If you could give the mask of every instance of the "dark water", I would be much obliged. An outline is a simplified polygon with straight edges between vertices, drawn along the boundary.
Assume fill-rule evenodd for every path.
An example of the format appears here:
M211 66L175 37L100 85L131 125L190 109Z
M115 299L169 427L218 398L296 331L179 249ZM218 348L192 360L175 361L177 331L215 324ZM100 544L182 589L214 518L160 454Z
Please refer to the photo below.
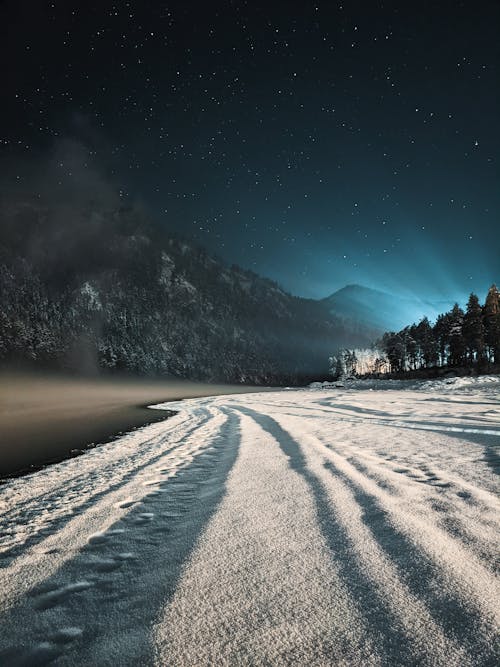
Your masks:
M156 381L125 379L82 379L9 374L1 374L0 379L0 477L26 473L42 466L77 454L90 446L108 441L118 435L143 425L169 418L172 412L147 409L147 405L186 398L257 391L263 388L210 384L176 380Z

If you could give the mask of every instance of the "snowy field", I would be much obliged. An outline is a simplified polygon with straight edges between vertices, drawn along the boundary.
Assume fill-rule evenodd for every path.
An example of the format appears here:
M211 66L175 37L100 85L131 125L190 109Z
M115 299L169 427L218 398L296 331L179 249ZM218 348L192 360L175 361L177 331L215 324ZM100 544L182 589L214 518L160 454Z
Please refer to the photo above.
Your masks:
M13 665L349 665L493 666L499 663L500 586L498 581L500 436L500 384L497 377L420 383L377 383L195 399L173 404L178 414L72 459L0 485L0 665Z

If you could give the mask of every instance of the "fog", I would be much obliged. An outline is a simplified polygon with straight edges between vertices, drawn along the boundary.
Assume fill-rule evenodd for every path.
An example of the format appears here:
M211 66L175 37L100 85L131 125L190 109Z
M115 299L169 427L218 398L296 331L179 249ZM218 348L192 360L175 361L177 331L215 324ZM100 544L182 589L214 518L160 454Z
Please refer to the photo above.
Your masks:
M22 374L9 372L0 375L0 477L29 472L43 465L76 455L90 446L108 441L117 435L148 423L168 418L171 413L146 408L151 404L193 397L259 391L264 389L242 386L220 385L177 380L154 380L91 378L83 379L53 375Z

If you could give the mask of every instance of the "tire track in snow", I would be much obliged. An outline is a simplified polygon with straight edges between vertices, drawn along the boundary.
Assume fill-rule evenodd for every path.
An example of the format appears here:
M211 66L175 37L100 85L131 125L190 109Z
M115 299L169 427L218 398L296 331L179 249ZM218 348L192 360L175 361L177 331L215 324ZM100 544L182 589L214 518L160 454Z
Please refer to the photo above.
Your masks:
M105 530L91 536L84 546L2 618L5 633L0 661L10 665L43 664L56 659L59 666L118 664L123 665L151 664L148 629L173 591L184 563L199 534L223 496L226 479L237 455L238 444L235 440L235 420L217 411L213 419L214 426L209 433L201 431L195 435L203 440L203 447L195 458L174 477L157 480L126 514L114 514L112 522ZM11 634L17 640L6 646L6 638ZM31 618L30 624L23 626L22 619ZM72 636L67 638L67 628L74 630Z
M89 492L89 476L84 461L77 457L43 468L29 475L3 481L0 487L2 502L0 509L3 522L19 520L21 512L24 520L29 512L37 515L38 509L31 506L36 502L38 507L47 506L65 496L72 494L71 498L76 497L83 491ZM84 456L93 456L95 467L99 469L99 477L104 478L129 464L133 464L136 459L144 456L144 449L149 453L150 446L161 440L167 432L177 430L182 430L188 426L177 415L168 419L170 423L158 422L134 431L120 438L120 448L113 447L117 440L104 444L95 449L86 451ZM27 511L24 507L26 489L30 502ZM189 415L188 419L192 421L194 415Z
M12 503L12 497L16 498L15 510L9 514L1 516L0 527L4 543L0 551L0 563L5 567L9 560L28 548L32 549L49 535L59 531L77 514L81 514L101 498L118 489L133 478L142 470L176 449L180 443L210 420L211 416L200 412L194 426L191 419L168 430L166 426L159 430L154 428L162 423L156 423L140 431L134 432L132 441L123 443L133 447L131 456L125 456L122 448L122 458L100 465L97 460L93 471L87 470L76 477L66 475L63 483L53 491L39 494L30 500L29 512L23 511L23 492L26 487L29 491L33 486L23 478L15 481L5 502ZM10 525L17 526L21 518L25 539L19 539L19 535L14 535L12 547L5 539ZM66 463L62 461L60 470L49 469L58 477L64 475L63 467ZM150 431L154 431L154 435L146 440L140 439L145 435L150 435ZM42 472L33 473L43 480ZM173 431L175 439L170 440ZM168 441L168 449L163 448ZM113 449L113 441L109 446ZM100 456L106 455L99 451Z
M408 501L419 503L427 511L431 510L435 523L452 537L458 539L465 548L471 548L474 554L481 559L482 565L496 573L499 568L497 548L499 504L496 498L489 492L478 489L468 482L434 465L431 468L423 465L413 468L404 465L387 467L387 462L356 447L352 447L352 454L342 454L350 464L366 477L373 480L378 486L390 493ZM459 512L456 503L456 497L462 498ZM337 448L325 443L325 447L333 449L340 454ZM401 475L405 475L405 483L401 483ZM318 435L319 440L323 441L322 437Z
M227 494L201 537L170 604L159 619L154 633L156 665L345 665L382 665L376 633L371 632L359 608L353 602L337 562L331 559L330 547L316 522L316 505L301 474L289 467L288 458L273 434L266 433L252 420L245 416L241 418L241 442L239 455L227 483ZM395 631L390 636L395 643L400 637ZM237 413L246 411L238 406Z
M415 514L412 502L402 503L372 480L366 477L342 456L328 448L316 438L300 430L300 442L304 448L315 448L323 454L330 468L351 490L357 498L357 504L367 509L366 523L373 531L378 529L378 538L395 561L399 563L400 571L406 574L415 591L425 592L427 587L427 602L438 619L446 625L449 634L462 635L470 651L475 652L480 664L494 664L498 649L496 645L500 614L498 584L493 574L484 568L473 552L439 528L428 511L425 517ZM413 567L417 570L419 579L410 580Z
M439 451L450 450L449 435L441 435L433 441L433 455L424 453L423 445L428 443L424 435L399 437L393 455L376 450L374 433L368 438L360 438L358 429L350 429L348 441L344 433L336 433L328 422L329 429L319 428L312 422L306 431L319 439L324 445L342 456L362 474L393 494L435 507L441 516L434 515L437 521L453 519L453 526L443 526L461 539L465 545L473 541L478 549L484 550L485 556L489 561L483 564L494 569L495 548L498 531L498 518L500 511L500 500L496 495L464 478L457 470L470 469L477 452L470 448L466 450L462 449L453 456L454 469L446 469L445 464L450 462L440 460ZM414 453L420 449L425 457L409 460L401 452L403 443L411 447ZM461 497L460 516L451 516L457 509L456 496ZM324 437L328 430L333 434L328 440ZM348 443L343 447L342 440ZM402 485L402 475L405 479Z
M333 403L330 399L325 401L317 401L317 404L323 406L340 421L345 421L355 423L363 423L367 421L371 424L399 428L455 433L491 435L500 438L500 428L487 428L486 425L491 425L491 419L479 420L485 422L486 426L481 423L479 427L473 427L468 424L456 423L456 416L453 423L446 422L415 420L414 411L410 410L393 415L389 412L348 404ZM477 415L468 419L478 421ZM449 417L441 414L437 417ZM351 413L357 413L361 416L356 416ZM404 420L411 416L411 420Z
M464 650L445 637L440 627L435 624L425 606L410 591L400 579L392 563L378 546L360 520L361 509L343 485L333 486L325 473L322 459L314 456L314 451L305 450L279 422L267 415L240 408L242 412L248 414L269 433L273 435L288 458L290 467L301 475L308 485L316 503L319 524L325 539L329 543L333 561L339 568L348 588L369 622L370 631L375 631L383 664L408 664L458 666L474 664Z
M29 547L4 568L0 581L0 610L8 609L23 595L50 576L82 549L90 535L108 530L118 519L130 512L130 507L141 499L149 492L147 476L152 474L158 478L157 466L164 466L166 471L179 467L171 458L173 450L178 450L194 439L193 452L199 452L204 448L212 430L217 430L226 417L219 412L216 417L208 418L209 431L205 433L198 428L189 429L182 441L182 445L174 442L174 447L162 450L130 473L130 479L119 479L115 486L104 490L91 498L92 502L85 502L80 512L76 509L61 526L56 526L55 532L43 537L42 541L33 547ZM89 477L93 477L95 472L91 465L92 456L88 456L87 460ZM190 452L186 455L181 455L180 466L190 462Z
M440 445L439 450L434 445L433 456L429 454L425 463L400 459L400 445L396 450L397 456L382 456L366 443L362 446L356 443L357 435L367 425L356 421L355 433L351 428L348 438L338 432L338 424L331 420L324 420L320 427L312 420L308 420L311 432L323 441L325 432L337 433L335 451L343 456L365 476L372 479L380 486L396 495L407 496L413 500L427 503L427 509L431 508L439 526L453 537L459 539L465 547L473 547L473 552L482 559L483 565L493 572L497 571L500 565L497 558L498 544L498 518L500 510L500 503L497 495L477 485L478 480L465 479L456 471L471 472L474 453L469 444L469 455L461 456L459 450L453 452L451 460L455 468L447 470L443 467L445 463L449 465L450 461L440 461L438 452L450 450L450 433L437 436L432 442ZM463 499L459 513L455 502L456 495ZM418 437L420 442L426 442L425 435L411 436L413 441ZM283 421L283 412L274 406L277 416ZM413 442L410 449L413 457L417 448ZM347 440L347 446L341 446L338 438ZM401 484L401 474L406 475L406 484ZM435 489L441 489L440 496L436 496ZM381 430L371 432L379 437ZM285 413L288 417L297 418L291 413ZM398 442L404 441L402 435ZM410 442L410 435L405 438Z

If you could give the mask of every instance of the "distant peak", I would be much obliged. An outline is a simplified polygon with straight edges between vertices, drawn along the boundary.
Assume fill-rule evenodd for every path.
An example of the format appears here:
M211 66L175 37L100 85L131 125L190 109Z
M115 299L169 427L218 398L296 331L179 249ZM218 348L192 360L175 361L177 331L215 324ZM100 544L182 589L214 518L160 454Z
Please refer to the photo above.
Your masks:
M361 285L360 284L352 283L345 286L337 290L323 300L327 301L334 298L338 296L355 295L372 295L376 294L381 295L387 295L382 291Z

